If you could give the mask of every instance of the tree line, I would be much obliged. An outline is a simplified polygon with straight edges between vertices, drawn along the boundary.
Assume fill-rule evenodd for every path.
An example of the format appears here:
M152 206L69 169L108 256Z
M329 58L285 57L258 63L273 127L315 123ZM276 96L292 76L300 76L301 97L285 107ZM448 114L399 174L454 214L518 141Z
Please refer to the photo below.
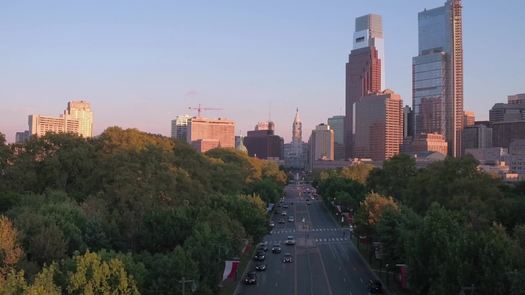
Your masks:
M215 149L203 154L197 153L188 144L157 135L149 134L136 130L111 127L95 138L86 139L70 134L48 134L39 138L35 137L23 144L6 144L5 137L0 133L0 294L181 294L180 279L192 280L197 294L213 294L218 292L225 259L237 258L247 242L259 241L267 231L268 218L266 212L267 203L274 202L281 196L286 180L286 174L274 163L253 158L232 149Z
M412 294L459 294L463 287L474 287L476 294L525 294L525 183L509 184L479 170L477 161L469 156L458 158L447 158L443 161L435 162L422 169L417 169L414 158L404 155L398 155L384 162L383 168L374 168L365 164L319 173L314 180L327 205L338 204L348 211L353 211L356 235L367 238L369 243L378 242L381 248L381 263L383 267L389 266L389 270L394 270L396 264L406 264L409 271L409 287Z

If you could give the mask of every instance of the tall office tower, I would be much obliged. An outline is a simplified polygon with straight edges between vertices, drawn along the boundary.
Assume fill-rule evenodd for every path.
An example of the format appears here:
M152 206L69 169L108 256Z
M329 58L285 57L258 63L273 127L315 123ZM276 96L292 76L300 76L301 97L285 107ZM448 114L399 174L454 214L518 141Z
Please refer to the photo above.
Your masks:
M462 136L463 138L462 142L463 144L463 152L467 149L490 148L492 147L492 128L486 126L482 124L476 124L478 125L469 126L464 128Z
M371 14L356 18L353 47L346 65L346 95L345 134L345 154L346 158L352 157L353 151L354 117L354 105L360 98L374 92L377 92L384 88L384 45L381 16Z
M317 126L312 132L309 140L310 152L310 167L313 168L314 162L317 160L334 160L334 131L327 125L322 123Z
M334 160L342 160L345 158L344 143L344 130L345 116L332 116L334 117L328 118L327 123L334 132Z
M496 103L489 112L489 119L491 123L498 122L505 122L525 120L525 94L509 95L507 103Z
M475 125L475 114L474 112L464 111L464 128Z
M413 138L414 131L413 126L413 116L414 112L410 106L406 105L403 109L403 138L407 138L409 137Z
M299 114L298 107L296 110L296 114L293 122L292 131L292 142L302 143L302 123Z
M39 137L45 136L44 135L49 132L58 133L72 133L80 135L80 127L79 120L70 118L66 115L60 115L60 117L56 117L39 115L29 115L28 118L29 132L31 136L35 135Z
M232 121L219 118L216 120L199 117L194 117L188 122L187 137L187 142L191 144L198 152L205 152L211 149L220 147L225 148L235 148L235 123Z
M461 0L448 0L444 6L420 12L418 16L419 34L419 55L413 58L413 107L415 114L415 134L424 133L439 133L444 135L448 143L449 155L454 156L461 156L461 135L463 127L463 59L462 36L462 9Z
M79 101L72 101L68 102L67 108L64 112L64 115L71 119L77 119L79 122L79 129L78 133L85 138L89 138L93 136L93 113L91 109L90 103L86 101L81 100Z
M397 94L390 90L385 91L368 95L361 98L356 104L356 118L354 142L354 153L356 157L363 158L370 158L375 161L385 160L390 158L400 152L400 146L403 141L403 110L401 97Z
M180 140L185 141L187 140L187 134L188 124L190 121L192 117L189 115L179 115L175 118L176 119L171 121L171 138Z
M256 157L262 159L279 160L283 159L283 148L284 142L283 138L275 134L273 129L259 129L268 127L268 125L260 126L260 122L253 131L248 131L246 137L244 137L244 143L246 147L249 156Z

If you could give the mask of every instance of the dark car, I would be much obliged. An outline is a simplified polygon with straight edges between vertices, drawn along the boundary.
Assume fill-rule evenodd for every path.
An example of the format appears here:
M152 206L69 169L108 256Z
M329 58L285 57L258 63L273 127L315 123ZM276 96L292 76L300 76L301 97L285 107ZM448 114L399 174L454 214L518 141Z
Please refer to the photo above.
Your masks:
M368 284L368 287L370 294L383 294L383 290L381 282L377 280L370 280Z
M261 263L259 265L258 263L255 267L256 270L259 271L265 271L267 267L265 264Z
M281 250L280 244L277 243L273 245L272 248L272 253L279 254L277 253L281 253L282 249Z
M280 224L284 224L285 222L286 221L282 218L280 219L279 219L278 223Z
M257 275L255 271L251 271L250 273L249 271L243 281L245 285L253 285L257 283Z
M286 253L283 258L282 262L285 263L291 263L293 262L293 258L291 254L290 253Z
M268 248L267 244L261 243L260 243L257 248L257 251L260 252L262 251L267 252L268 250Z
M263 251L257 251L257 252L254 257L254 260L261 261L265 260L265 252Z

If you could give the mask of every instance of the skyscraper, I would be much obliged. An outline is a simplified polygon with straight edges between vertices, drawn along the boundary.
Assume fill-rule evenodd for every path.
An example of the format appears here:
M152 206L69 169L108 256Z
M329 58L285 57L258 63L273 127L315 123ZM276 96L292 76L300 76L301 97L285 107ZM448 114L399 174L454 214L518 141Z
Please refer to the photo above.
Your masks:
M175 118L176 119L171 121L171 138L180 140L185 141L186 141L187 137L187 133L188 125L192 117L189 115L180 115Z
M344 143L344 130L345 116L332 116L334 117L328 118L327 122L330 127L334 133L334 160L341 160L345 158Z
M72 101L68 102L67 108L63 114L71 119L77 119L79 122L79 127L78 134L84 137L88 138L93 136L93 113L91 109L90 103L86 101L81 100L79 101Z
M334 160L334 133L332 129L328 125L324 124L319 124L312 132L309 140L310 152L310 167L313 168L315 160Z
M346 64L346 99L345 134L345 152L346 158L352 157L353 151L354 115L354 104L362 97L374 92L379 92L384 86L384 46L381 16L370 14L356 18L353 45L353 49Z
M463 59L462 34L462 9L461 0L448 0L444 6L420 12L418 16L419 34L419 55L413 58L413 109L415 113L414 128L415 134L424 133L439 133L444 135L448 143L448 154L452 156L461 156L461 135L463 127Z
M219 147L224 148L235 148L235 123L232 121L220 118L216 120L199 117L194 117L188 122L187 137L187 142L191 144L198 152L205 152L208 150Z
M370 158L375 161L385 160L399 153L401 145L403 141L403 112L402 101L399 95L390 90L385 91L368 95L361 98L356 104L356 117L354 145L354 153L355 157L364 158Z

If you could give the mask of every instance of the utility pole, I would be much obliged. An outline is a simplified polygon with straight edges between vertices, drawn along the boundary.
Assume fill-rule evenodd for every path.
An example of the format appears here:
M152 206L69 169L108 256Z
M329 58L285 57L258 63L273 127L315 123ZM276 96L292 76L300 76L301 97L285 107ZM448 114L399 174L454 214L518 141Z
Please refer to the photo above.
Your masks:
M182 283L182 294L185 295L185 284L188 283L192 283L195 281L193 280L186 280L184 276L182 279L183 280L178 281L181 285Z

